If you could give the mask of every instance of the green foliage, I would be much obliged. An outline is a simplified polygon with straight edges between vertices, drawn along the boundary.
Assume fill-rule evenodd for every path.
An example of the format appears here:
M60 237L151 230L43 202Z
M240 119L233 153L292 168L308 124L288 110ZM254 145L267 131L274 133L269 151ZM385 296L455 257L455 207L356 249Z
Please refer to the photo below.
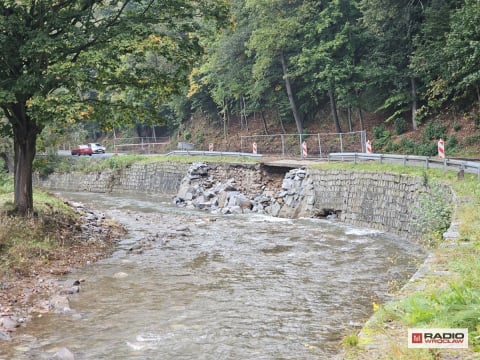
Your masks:
M459 142L456 136L454 135L448 137L446 142L445 143L445 148L448 154L449 153L454 152L457 150L457 146L459 145Z
M195 137L195 140L196 144L204 144L205 138L204 134L202 133L204 132L198 132Z
M417 146L413 140L406 138L402 138L399 144L401 149L402 149L402 153L407 154L416 154L416 148Z
M430 121L425 125L424 134L424 141L433 140L445 139L446 135L446 130L445 126L434 121Z
M373 135L375 139L379 139L383 138L386 130L385 129L383 126L373 126L372 131L373 131Z
M34 160L32 169L39 174L41 178L45 178L52 173L53 173L59 161L59 159L58 155L48 155L46 156L42 156L38 157Z
M0 170L0 194L2 194L9 193L13 191L13 179L5 172Z
M394 121L395 134L399 135L403 134L406 130L407 127L406 122L404 118L395 118Z
M391 136L390 131L386 130L383 126L374 126L373 129L373 133L374 137L376 140L374 144L375 148L382 149L389 141Z
M419 231L424 234L431 233L435 234L440 238L443 233L449 228L452 214L451 195L449 190L444 186L435 181L430 181L427 179L427 191L421 194L419 200L419 205L413 209L413 214L414 224Z
M472 135L474 136L469 136L464 139L465 146L466 145L475 145L480 144L480 136L476 135Z
M359 342L359 338L358 334L354 333L347 335L342 339L342 343L344 347L355 347L357 346Z
M438 154L438 145L434 142L429 142L431 143L423 143L416 145L413 155L425 156L434 156Z
M179 0L156 2L134 1L123 4L107 1L78 1L59 1L49 7L42 1L11 1L0 3L0 63L0 105L8 122L0 121L0 133L12 136L20 150L16 152L19 157L16 161L22 163L22 171L17 173L16 185L30 190L30 176L25 175L32 171L33 151L39 134L50 124L63 124L50 128L54 132L60 129L68 129L77 122L96 121L102 129L112 129L118 124L142 122L159 124L158 111L160 104L167 101L186 87L189 73L203 53L204 47L200 40L228 23L228 0L214 1ZM25 214L32 210L31 195L23 191L16 191L14 201L17 212ZM46 140L41 148L49 148Z

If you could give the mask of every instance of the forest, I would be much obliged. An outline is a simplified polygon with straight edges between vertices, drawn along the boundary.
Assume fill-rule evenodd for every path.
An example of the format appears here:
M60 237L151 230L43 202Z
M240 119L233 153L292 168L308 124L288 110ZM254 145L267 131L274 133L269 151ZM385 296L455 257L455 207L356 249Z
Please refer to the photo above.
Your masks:
M476 0L333 0L326 1L274 0L168 0L156 1L134 0L56 0L50 1L0 0L0 107L3 113L0 124L0 146L13 139L15 183L15 208L24 213L32 209L31 183L32 167L36 153L58 148L59 144L97 141L98 137L126 136L134 130L137 136L168 135L173 139L191 141L204 148L211 141L209 130L214 129L217 143L222 140L224 147L237 141L239 132L270 134L276 132L306 134L321 127L336 133L367 129L377 151L429 155L436 153L435 139L444 138L451 153L467 153L466 149L479 147L480 133L480 2ZM422 127L422 138L408 137L392 140L392 136L415 131ZM252 119L264 126L252 129ZM453 133L462 130L462 139Z
M277 0L237 0L231 2L231 24L213 37L203 40L206 54L192 71L188 90L162 105L159 117L171 128L175 129L195 114L212 119L215 126L223 128L223 136L228 140L231 123L244 128L252 117L264 120L263 133L268 133L265 117L276 118L282 129L289 127L297 133L307 132L309 124L325 124L338 133L369 127L366 118L373 116L381 122L371 130L378 147L383 147L383 151L432 155L436 154L436 145L430 140L444 137L449 148L461 146L457 137L447 135L447 128L459 129L465 118L471 135L464 145L474 145L480 143L480 137L474 134L480 127L480 2L476 0L345 0L320 1ZM425 134L418 144L407 138L395 143L388 140L391 135L417 130L421 125ZM187 139L202 141L186 127ZM438 121L448 116L447 123Z

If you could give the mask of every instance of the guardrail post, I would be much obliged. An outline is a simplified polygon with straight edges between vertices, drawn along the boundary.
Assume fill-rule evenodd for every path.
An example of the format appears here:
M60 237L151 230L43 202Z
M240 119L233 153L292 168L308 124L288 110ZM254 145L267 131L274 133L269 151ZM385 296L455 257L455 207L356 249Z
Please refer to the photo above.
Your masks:
M426 168L429 169L429 159L427 156L425 160L426 162Z
M383 154L380 154L380 162L382 165L383 161Z
M357 154L355 151L354 156L354 164L357 164Z
M322 156L322 150L320 137L320 133L317 133L319 148L319 155L321 159Z

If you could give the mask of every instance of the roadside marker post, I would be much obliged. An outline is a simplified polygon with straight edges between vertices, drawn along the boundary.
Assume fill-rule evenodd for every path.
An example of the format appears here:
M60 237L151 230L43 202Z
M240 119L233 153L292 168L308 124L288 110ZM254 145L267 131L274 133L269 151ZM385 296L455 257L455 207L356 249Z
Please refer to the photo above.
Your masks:
M440 159L444 159L445 157L445 146L443 138L438 141L438 156Z
M304 141L302 144L302 157L306 158L308 154L307 149L307 143Z
M369 139L366 143L366 150L367 154L371 154L372 152L372 147L371 142Z

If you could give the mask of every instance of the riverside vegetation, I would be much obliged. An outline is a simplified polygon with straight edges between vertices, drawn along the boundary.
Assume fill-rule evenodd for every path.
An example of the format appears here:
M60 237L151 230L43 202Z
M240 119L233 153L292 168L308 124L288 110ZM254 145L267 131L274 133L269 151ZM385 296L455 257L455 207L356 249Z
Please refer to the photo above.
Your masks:
M12 331L34 315L49 311L49 298L60 291L62 286L58 281L58 277L66 274L74 269L96 261L110 254L114 247L117 239L123 231L116 223L80 206L75 206L49 193L35 189L34 212L25 217L17 216L13 210L13 179L5 174L0 172L0 340L8 340Z
M351 169L368 171L391 172L420 176L435 190L435 184L440 182L450 184L456 195L454 208L440 202L441 194L435 194L418 210L427 213L424 219L431 219L431 223L418 224L428 230L420 241L427 246L434 259L433 266L436 270L417 280L408 290L392 289L397 300L380 305L372 304L374 315L363 329L361 337L356 331L346 335L343 342L345 359L369 359L373 358L392 359L428 359L449 358L449 350L406 349L406 328L411 327L468 327L471 345L465 358L480 350L480 211L480 183L475 175L465 174L464 180L457 180L456 173L450 171L374 163L362 164L328 164L310 165L314 167ZM23 222L13 221L8 215L9 201L1 201L3 210L0 221L8 225L8 234L3 225L0 238L3 274L28 274L31 270L32 260L41 261L43 265L48 263L51 249L60 246L67 247L73 245L61 239L68 238L68 231L72 231L73 227L64 225L72 222L73 212L61 201L41 192L36 197L36 218L27 219ZM123 167L139 161L172 161L191 162L191 158L178 157L174 159L170 157L119 156L104 160L71 162L67 159L57 164L60 171L97 171L107 168L113 169ZM458 223L459 237L445 240L441 236L450 223L450 211L453 211L453 221ZM43 159L36 164L38 173L47 174L55 169L47 159ZM1 198L11 196L12 186L10 180L2 175ZM56 227L64 230L59 232L49 230L53 218L58 219ZM380 353L378 346L372 346L380 337L385 346ZM214 161L237 161L230 159L219 159ZM443 276L446 271L450 276Z

